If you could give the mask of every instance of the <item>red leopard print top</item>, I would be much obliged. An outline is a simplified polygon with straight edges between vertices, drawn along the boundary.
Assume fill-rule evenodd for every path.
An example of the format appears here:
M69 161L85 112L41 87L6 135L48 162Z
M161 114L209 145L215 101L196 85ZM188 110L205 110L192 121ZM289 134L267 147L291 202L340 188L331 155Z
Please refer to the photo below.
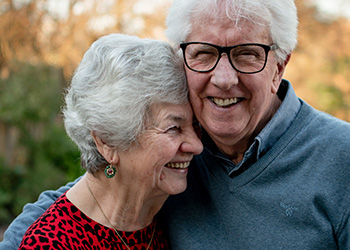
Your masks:
M42 216L29 227L25 234L19 249L119 249L127 249L113 229L104 226L92 220L83 213L74 205L68 200L65 194L61 195ZM128 245L130 249L146 249L151 238L155 225L154 221L151 225L141 230L132 232L127 232L117 231ZM168 249L168 245L165 238L163 231L157 226L153 240L149 249Z

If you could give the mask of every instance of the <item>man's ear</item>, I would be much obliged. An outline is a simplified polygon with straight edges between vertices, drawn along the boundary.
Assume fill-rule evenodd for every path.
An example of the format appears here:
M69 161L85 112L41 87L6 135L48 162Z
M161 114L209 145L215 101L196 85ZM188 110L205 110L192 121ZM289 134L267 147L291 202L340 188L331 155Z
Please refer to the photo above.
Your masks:
M285 71L285 69L287 65L290 60L291 56L291 54L288 54L286 58L282 63L278 63L277 65L277 69L274 76L273 80L272 89L271 88L272 93L276 94L279 88L279 86L282 80L283 75Z
M118 152L116 148L111 146L107 144L93 132L91 132L91 134L93 138L98 151L105 159L108 163L112 165L116 165L119 161L119 156Z

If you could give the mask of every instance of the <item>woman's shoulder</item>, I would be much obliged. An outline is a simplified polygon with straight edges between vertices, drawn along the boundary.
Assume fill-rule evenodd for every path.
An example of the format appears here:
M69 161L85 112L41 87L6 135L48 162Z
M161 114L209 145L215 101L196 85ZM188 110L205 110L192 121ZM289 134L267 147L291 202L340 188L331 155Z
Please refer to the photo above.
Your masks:
M87 243L90 247L94 247L97 249L113 249L116 239L112 230L101 225L91 219L78 209L74 204L70 202L65 193L55 201L43 215L36 221L29 228L24 236L19 249L34 249L47 247L49 249L69 249L73 248L86 247Z
M19 249L23 248L28 249L33 249L38 246L50 246L54 248L64 244L64 238L60 238L60 235L67 234L66 225L71 223L67 222L71 219L67 214L62 211L62 208L67 207L69 202L64 194L56 200L33 224L29 227L24 236L21 244Z

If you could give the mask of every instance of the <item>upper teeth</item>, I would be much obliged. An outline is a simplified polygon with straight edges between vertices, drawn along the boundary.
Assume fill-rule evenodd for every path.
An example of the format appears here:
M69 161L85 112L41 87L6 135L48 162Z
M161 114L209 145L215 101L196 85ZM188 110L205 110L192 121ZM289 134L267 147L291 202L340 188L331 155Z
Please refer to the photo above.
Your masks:
M220 99L218 98L212 98L212 100L216 105L221 106L221 107L230 105L235 104L240 100L237 98Z
M187 168L190 164L190 162L186 162L184 163L168 163L167 162L166 167L175 168L183 169Z

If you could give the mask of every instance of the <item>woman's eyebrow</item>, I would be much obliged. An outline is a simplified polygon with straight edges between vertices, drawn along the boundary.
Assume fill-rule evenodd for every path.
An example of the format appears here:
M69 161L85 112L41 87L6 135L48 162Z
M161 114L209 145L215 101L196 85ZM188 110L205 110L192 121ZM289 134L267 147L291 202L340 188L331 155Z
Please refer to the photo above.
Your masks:
M166 119L172 121L180 123L181 122L183 122L187 119L183 116L176 115L170 114L169 113L166 117Z

